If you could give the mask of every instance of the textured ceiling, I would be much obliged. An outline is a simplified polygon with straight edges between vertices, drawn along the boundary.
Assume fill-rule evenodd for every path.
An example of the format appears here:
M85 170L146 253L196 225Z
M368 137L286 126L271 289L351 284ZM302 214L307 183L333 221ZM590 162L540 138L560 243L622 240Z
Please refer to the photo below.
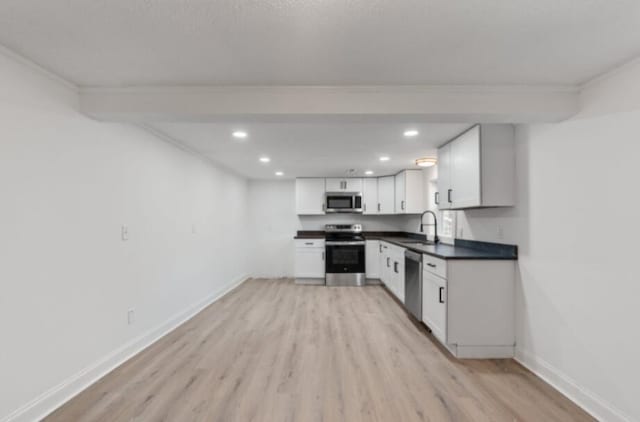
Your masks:
M154 131L162 133L209 157L214 161L249 178L258 179L276 178L274 171L284 171L286 178L302 176L331 176L344 177L350 168L355 170L354 176L363 176L365 170L373 170L376 175L393 174L405 168L416 168L415 159L424 156L434 156L437 147L468 128L470 124L415 124L394 122L378 123L348 123L344 122L306 123L239 123L235 124L229 123L155 123L150 125ZM234 139L231 134L236 130L248 131L249 137L244 140ZM410 128L419 130L419 135L414 138L404 138L403 131ZM259 163L260 156L268 156L272 161L267 164ZM380 163L379 156L388 155L391 160Z
M640 54L640 1L634 0L196 0L1 0L0 5L0 43L80 85L199 84L230 84L247 85L280 84L340 85L347 84L578 84Z

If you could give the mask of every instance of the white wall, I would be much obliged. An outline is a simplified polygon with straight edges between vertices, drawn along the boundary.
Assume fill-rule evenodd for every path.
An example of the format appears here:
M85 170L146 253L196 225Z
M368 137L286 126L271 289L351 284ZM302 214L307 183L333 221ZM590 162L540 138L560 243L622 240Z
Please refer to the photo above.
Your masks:
M640 372L640 337L638 333L640 285L636 261L640 228L636 222L640 201L638 192L640 144L640 64L636 63L587 87L583 92L583 113L568 121L556 124L517 127L518 206L511 209L470 210L458 216L458 234L465 238L518 244L520 249L519 267L517 351L520 360L559 387L601 419L607 421L640 420L640 384L637 379ZM499 227L503 228L503 236L499 237Z
M78 384L64 384L85 369L94 367L103 358L129 352L128 345L151 330L221 292L248 273L245 236L248 183L134 127L96 122L78 113L75 91L0 53L0 330L3 339L0 354L0 420L49 390L53 395L42 397L17 418L31 421ZM120 240L120 224L129 225L130 241ZM135 307L136 324L127 326L127 310Z
M294 236L298 230L302 230L302 226L295 210L295 184L293 180L273 181L263 181L251 180L249 184L251 238L246 240L250 243L252 254L251 262L252 268L252 274L257 277L292 277L294 270Z

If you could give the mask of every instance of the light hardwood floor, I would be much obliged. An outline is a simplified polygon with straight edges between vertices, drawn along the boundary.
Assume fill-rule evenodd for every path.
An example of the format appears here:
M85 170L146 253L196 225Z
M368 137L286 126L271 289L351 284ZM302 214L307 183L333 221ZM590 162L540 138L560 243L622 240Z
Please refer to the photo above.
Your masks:
M109 374L49 416L46 421L340 421L589 421L593 419L566 398L512 360L456 360L440 348L424 328L412 322L381 285L355 288L295 285L291 280L254 279L248 281L177 329Z

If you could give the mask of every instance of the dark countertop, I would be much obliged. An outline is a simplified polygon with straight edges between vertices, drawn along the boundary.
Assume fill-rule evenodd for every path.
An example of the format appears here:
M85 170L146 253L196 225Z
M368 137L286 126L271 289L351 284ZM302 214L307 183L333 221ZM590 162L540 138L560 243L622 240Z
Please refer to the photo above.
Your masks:
M518 256L517 245L511 245L456 239L454 245L440 243L436 245L432 243L424 241L424 235L401 232L364 232L363 235L367 240L380 240L403 247L418 253L422 253L444 259L491 260L517 260ZM299 231L295 237L297 239L324 238L324 231Z

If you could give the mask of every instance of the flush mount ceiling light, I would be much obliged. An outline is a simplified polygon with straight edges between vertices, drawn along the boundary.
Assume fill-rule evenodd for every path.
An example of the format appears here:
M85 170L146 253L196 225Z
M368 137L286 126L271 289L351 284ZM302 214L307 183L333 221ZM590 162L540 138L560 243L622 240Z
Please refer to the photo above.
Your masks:
M275 174L277 176L283 176L284 174L284 172L280 171L276 171Z
M414 129L408 129L410 130L405 130L403 134L406 137L414 137L418 135L419 133L419 131Z
M415 160L415 164L421 167L429 167L434 166L437 162L436 158L430 157L422 157L424 158L419 158Z
M259 158L259 161L263 163L268 163L270 162L270 158L265 156Z
M390 159L390 157L386 156L383 156L379 157L379 160L382 161L389 161Z
M232 134L233 137L239 139L245 139L248 137L248 133L244 131L234 131Z
M368 171L365 171L365 175L373 175L374 173L374 172L370 170L366 170Z

